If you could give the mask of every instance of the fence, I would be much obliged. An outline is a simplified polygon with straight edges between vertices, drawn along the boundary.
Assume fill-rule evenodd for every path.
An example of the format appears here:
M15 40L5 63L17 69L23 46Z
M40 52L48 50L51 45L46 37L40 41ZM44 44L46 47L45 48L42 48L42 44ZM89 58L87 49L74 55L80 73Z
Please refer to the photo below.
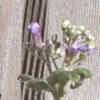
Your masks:
M66 100L99 100L100 98L100 65L99 61L100 57L100 44L99 46L100 38L100 27L99 29L100 23L100 0L47 0L8 0L10 1L4 0L0 0L0 53L0 67L2 74L2 76L0 80L0 84L1 100L52 100L51 94L47 93L38 93L33 90L26 90L24 85L22 83L20 87L20 83L17 79L18 75L22 73L33 75L35 77L39 77L44 78L48 74L49 70L44 66L44 62L43 62L36 57L31 56L30 54L25 47L25 43L27 42L31 42L32 41L32 37L31 36L27 31L27 27L32 21L36 21L39 22L42 27L42 33L43 40L44 40L54 34L61 34L61 24L64 19L68 19L73 23L77 25L80 24L84 25L88 28L92 30L92 32L96 38L97 48L96 54L94 55L90 55L83 67L87 67L92 71L93 75L92 79L90 81L86 81L82 87L77 90L71 91L70 90L66 97ZM60 39L61 35L59 38Z

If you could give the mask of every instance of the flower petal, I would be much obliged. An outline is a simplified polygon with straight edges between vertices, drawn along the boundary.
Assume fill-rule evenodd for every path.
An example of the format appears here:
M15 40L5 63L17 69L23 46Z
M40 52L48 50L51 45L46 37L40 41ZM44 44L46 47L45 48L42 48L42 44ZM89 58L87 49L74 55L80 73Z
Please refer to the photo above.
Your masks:
M28 26L28 31L32 33L32 35L35 35L40 36L41 34L41 29L38 23L36 22L32 23Z

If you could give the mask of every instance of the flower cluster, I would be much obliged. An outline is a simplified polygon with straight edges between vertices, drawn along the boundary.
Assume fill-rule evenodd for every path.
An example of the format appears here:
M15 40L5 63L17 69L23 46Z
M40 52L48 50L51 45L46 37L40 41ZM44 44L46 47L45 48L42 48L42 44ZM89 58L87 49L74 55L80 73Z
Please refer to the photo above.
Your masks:
M49 68L50 74L45 80L31 77L32 76L26 75L20 75L19 78L22 82L26 82L26 86L29 88L32 88L38 91L40 91L44 90L52 93L54 100L61 100L60 98L64 96L65 93L64 88L69 81L71 81L72 82L70 86L71 89L73 89L77 88L82 85L83 81L86 79L91 77L91 73L88 69L84 68L78 68L78 64L79 66L81 63L86 57L89 53L93 52L96 48L95 44L95 40L90 31L89 31L83 26L77 26L71 25L71 23L69 21L65 20L62 24L62 28L63 34L62 41L59 41L58 36L57 34L52 36L51 38L44 42L41 37L42 34L40 25L36 22L32 23L28 26L28 31L32 34L34 45L32 45L29 43L27 44L28 50L30 50L35 57L35 51L36 51L38 55L37 54L38 58L39 58L44 61L45 65L46 63L48 68ZM57 67L60 66L56 63L56 59L58 59L62 57L63 59L62 67L61 68ZM52 68L51 63L52 61L56 69L56 71L52 71ZM68 67L72 67L72 69L66 68Z
M85 59L86 55L95 50L96 46L95 45L95 40L90 31L89 31L83 26L77 26L77 27L73 25L70 24L69 21L67 21L67 20L63 22L62 26L63 34L63 39L64 37L63 42L66 52L65 59L66 64L67 63L69 63L74 59L78 62L80 63L81 60Z
M28 26L28 31L32 33L32 36L34 40L36 48L37 47L41 47L42 45L41 31L40 25L36 22L32 23Z
M41 37L41 29L38 23L36 23L36 22L29 25L28 28L29 32L33 33L32 34L33 39L35 39L35 46L39 48L48 47L44 49L48 49L49 53L49 56L54 58L54 59L58 58L62 56L66 56L64 58L64 63L67 67L68 66L75 63L80 64L82 60L84 60L86 56L86 55L95 50L96 46L95 48L95 40L93 36L92 36L90 31L89 31L83 26L77 26L77 27L73 25L71 25L69 21L66 20L62 23L63 37L62 41L58 41L57 35L52 36L50 40L49 39L47 43L43 43Z

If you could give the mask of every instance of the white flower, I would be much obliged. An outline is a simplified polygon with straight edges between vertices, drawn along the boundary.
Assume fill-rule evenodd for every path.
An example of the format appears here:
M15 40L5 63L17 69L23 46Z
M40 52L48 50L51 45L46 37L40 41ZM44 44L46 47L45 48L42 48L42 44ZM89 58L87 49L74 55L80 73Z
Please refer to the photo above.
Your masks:
M79 36L82 32L78 29L76 31L77 36L78 34Z
M90 40L95 40L95 38L90 34L88 34L89 41Z
M65 20L62 24L62 29L66 29L68 26L69 24L70 26L70 22L67 20Z
M84 33L86 30L86 28L82 25L77 27L79 28L78 29L82 32Z

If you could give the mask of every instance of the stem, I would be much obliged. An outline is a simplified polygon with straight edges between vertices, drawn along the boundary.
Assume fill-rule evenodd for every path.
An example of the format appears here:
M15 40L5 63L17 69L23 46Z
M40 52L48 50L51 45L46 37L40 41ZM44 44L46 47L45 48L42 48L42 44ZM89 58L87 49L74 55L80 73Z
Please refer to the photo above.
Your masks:
M47 65L49 70L49 74L50 73L52 72L51 65L51 64L48 57L43 55L43 52L41 50L40 54L41 52L41 56L44 61Z
M48 56L46 56L48 68L49 70L50 75L52 72L50 60Z
M64 100L64 97L54 97L54 100Z
M57 70L58 68L58 67L56 63L54 58L52 56L52 60L54 65Z

